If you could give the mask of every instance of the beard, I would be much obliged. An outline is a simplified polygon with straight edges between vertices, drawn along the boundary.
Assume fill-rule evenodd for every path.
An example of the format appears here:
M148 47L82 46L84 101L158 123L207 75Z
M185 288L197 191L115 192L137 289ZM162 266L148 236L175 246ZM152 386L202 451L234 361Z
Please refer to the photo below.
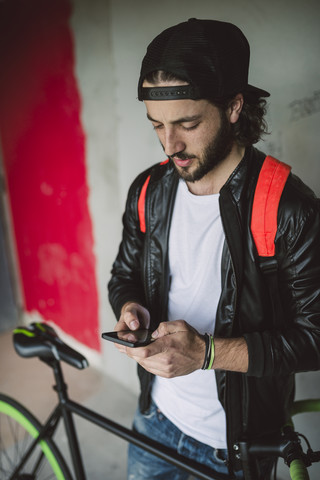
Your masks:
M181 178L188 182L195 182L200 180L207 174L220 164L222 163L225 158L229 155L232 149L234 141L234 137L231 126L224 111L220 111L220 118L221 122L220 127L215 137L206 147L200 159L197 168L191 172L189 167L182 167L176 166L174 162L175 167L178 174ZM181 159L196 158L196 156L181 152L173 155L169 158L173 161L173 156Z

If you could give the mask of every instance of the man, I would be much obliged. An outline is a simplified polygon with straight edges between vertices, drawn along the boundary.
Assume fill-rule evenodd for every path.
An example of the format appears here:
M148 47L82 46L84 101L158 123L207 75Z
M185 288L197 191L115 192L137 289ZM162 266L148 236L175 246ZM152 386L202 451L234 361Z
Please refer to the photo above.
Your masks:
M130 189L123 221L123 237L109 284L109 297L118 321L116 330L152 328L155 341L142 348L117 347L138 362L141 396L134 424L136 430L219 472L244 478L236 449L237 442L279 431L288 419L293 393L295 372L320 369L320 267L318 251L320 244L320 223L318 203L312 192L291 174L280 200L276 241L277 275L283 312L272 313L272 303L259 264L250 229L252 205L257 180L265 155L253 147L267 128L264 121L266 91L248 85L249 45L241 31L231 23L192 19L164 31L150 43L142 65L138 88L139 100L144 101L148 116L170 161L156 165L136 178ZM188 474L130 445L128 479L186 479ZM260 462L260 478L269 478L272 461L267 459ZM138 204L142 188L146 190L145 202L139 217Z

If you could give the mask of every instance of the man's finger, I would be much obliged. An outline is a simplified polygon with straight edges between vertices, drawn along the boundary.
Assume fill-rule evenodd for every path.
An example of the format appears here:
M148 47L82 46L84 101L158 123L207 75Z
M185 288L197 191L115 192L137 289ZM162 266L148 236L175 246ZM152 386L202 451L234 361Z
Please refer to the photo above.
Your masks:
M187 331L188 327L185 321L183 320L174 320L176 321L164 322L160 323L158 327L152 335L153 338L157 338L182 331Z

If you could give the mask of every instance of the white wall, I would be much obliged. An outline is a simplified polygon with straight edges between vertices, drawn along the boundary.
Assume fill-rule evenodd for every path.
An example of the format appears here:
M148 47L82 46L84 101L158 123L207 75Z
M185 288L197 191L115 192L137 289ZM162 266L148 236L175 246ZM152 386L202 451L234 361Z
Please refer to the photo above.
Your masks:
M160 2L144 0L134 2L112 1L112 32L116 82L116 99L119 122L118 135L119 170L122 202L126 194L128 185L136 173L160 159L163 155L153 132L145 118L144 106L137 100L137 83L141 61L147 46L154 36L167 27L191 17L204 18L213 18L235 23L243 30L251 45L251 57L250 82L271 92L269 115L270 126L272 133L261 147L269 153L273 153L294 166L294 170L320 194L320 186L317 182L319 171L319 162L314 160L319 142L316 128L319 121L320 103L319 95L314 100L314 109L318 112L296 120L299 115L298 111L302 109L304 99L314 98L314 92L320 90L319 52L320 48L320 8L318 0L271 0L267 2L263 0L239 0L222 2L218 0L180 1L164 0ZM298 101L300 105L290 106ZM308 162L308 169L304 168Z
M318 157L320 142L318 131L320 116L320 75L319 62L320 40L320 9L318 0L238 0L222 2L218 0L164 0L160 2L153 0L110 0L74 0L74 13L72 22L76 38L77 72L83 100L83 120L87 136L89 179L91 187L90 205L94 223L101 309L101 330L112 329L115 321L107 300L106 285L121 236L121 217L129 184L138 173L150 165L163 159L163 153L146 118L144 106L137 99L137 83L141 61L148 43L163 29L191 17L216 19L233 22L243 30L251 45L250 82L271 92L268 117L271 134L258 147L293 166L293 170L320 195L320 164ZM105 342L103 346L103 368L134 391L138 391L135 364L117 352L113 346ZM318 373L298 375L298 396L320 395Z

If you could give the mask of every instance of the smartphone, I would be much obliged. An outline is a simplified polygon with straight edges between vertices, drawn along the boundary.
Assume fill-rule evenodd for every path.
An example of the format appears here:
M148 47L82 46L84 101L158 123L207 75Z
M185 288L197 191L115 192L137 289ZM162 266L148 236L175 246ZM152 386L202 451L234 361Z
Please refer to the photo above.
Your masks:
M133 331L129 330L106 332L102 333L102 338L107 340L133 348L138 347L145 346L149 344L154 340L151 335L152 335L153 330L145 329L139 329L141 330Z

